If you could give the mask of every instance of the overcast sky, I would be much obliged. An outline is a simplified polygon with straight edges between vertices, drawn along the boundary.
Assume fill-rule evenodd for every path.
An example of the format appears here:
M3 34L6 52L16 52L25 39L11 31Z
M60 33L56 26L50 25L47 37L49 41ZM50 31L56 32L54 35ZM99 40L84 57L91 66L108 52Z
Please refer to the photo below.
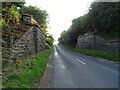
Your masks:
M26 0L26 5L36 5L36 6L41 8L42 10L46 10L49 15L50 20L49 25L50 28L48 28L49 33L53 35L54 38L57 42L57 40L60 36L61 32L68 29L70 27L71 23L71 22L73 19L83 15L87 12L90 5L93 0Z

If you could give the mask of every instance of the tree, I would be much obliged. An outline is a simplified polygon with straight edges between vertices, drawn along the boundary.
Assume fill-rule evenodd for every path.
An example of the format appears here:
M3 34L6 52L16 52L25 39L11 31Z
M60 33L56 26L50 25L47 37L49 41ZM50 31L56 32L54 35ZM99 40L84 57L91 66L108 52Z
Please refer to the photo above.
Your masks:
M106 38L119 38L120 34L120 12L119 14L120 10L120 1L119 3L117 2L112 3L110 2L93 2L91 5L88 13L73 20L72 19L72 24L68 30L67 31L63 31L61 34L61 37L57 40L59 40L59 43L64 44L70 45L75 47L77 42L77 39L79 35L82 35L89 32L94 32L94 29L97 29L98 30L98 34L99 34Z
M114 33L113 32L117 30L116 27L117 29L119 25L120 26L119 22L120 18L120 12L119 14L120 8L120 2L113 2L115 3L107 2L102 3L104 2L94 2L93 4L92 2L88 15L87 20L87 24L92 26L92 28L97 28L98 30L98 32L103 32L110 35Z
M53 45L54 41L54 39L52 35L51 34L47 36L46 39L46 43L48 43L51 47Z
M46 11L44 10L42 10L36 6L30 6L32 5L28 6L25 6L23 10L23 14L29 14L33 16L33 17L38 23L45 34L47 35L47 30L46 30L48 22L47 19L48 21L48 15Z
M2 5L2 17L7 24L10 22L10 21L15 23L16 21L18 23L21 16L21 14L20 14L22 11L23 5L24 7L24 2L3 2Z
M72 19L72 24L68 30L67 31L63 31L61 34L61 38L59 38L59 42L63 44L71 45L71 46L75 47L75 44L76 46L78 36L85 33L86 31L87 33L87 29L85 29L85 27L86 15L82 16L81 16L73 20Z
M54 39L52 35L49 35L48 31L46 30L48 26L47 27L48 23L48 13L44 10L42 10L36 6L30 6L32 5L29 6L25 6L23 10L23 14L28 14L32 15L32 17L36 20L34 21L38 21L37 22L40 26L42 30L46 36L46 43L48 43L48 45L52 46L54 42Z

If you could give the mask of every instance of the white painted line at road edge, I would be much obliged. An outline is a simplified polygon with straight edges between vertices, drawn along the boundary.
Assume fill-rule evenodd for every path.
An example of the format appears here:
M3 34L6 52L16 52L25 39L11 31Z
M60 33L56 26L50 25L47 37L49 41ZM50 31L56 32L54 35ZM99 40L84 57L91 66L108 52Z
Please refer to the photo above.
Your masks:
M78 59L76 59L77 61L85 65L85 64L87 64L82 61Z

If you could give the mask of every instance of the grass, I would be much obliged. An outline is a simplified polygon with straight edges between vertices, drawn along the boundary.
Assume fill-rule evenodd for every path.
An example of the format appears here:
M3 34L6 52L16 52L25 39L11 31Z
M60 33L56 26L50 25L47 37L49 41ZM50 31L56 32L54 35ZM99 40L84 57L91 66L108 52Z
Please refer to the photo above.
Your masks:
M111 52L99 50L87 50L81 49L73 48L67 45L60 45L63 47L72 51L84 54L96 57L98 57L110 60L115 61L119 60L118 59L118 54L117 53L115 54Z
M31 87L30 84L37 76L41 76L40 77L44 74L44 72L46 69L46 64L48 63L49 57L52 51L52 47L51 49L47 49L43 51L42 51L39 53L30 55L21 59L22 62L18 64L16 65L18 66L12 67L4 68L3 73L3 88L29 88ZM19 62L19 59L18 60Z

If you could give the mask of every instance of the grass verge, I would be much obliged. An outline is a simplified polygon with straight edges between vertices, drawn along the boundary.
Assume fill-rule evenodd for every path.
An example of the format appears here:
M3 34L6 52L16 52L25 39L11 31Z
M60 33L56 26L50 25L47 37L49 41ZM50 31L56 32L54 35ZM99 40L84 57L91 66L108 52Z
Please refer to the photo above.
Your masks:
M19 60L23 61L16 64L17 66L8 67L3 69L3 88L30 88L30 84L37 76L41 76L40 77L44 74L44 72L46 69L46 64L48 63L49 57L52 51L52 47L51 49L47 49L43 51L42 51L39 53L30 55L26 57L19 59L17 59L17 61L21 61Z
M116 52L116 54L108 51L96 50L87 50L81 49L73 48L67 45L61 45L60 43L60 47L61 46L72 51L84 54L96 57L98 57L110 60L115 61L119 60L118 59L118 55Z

